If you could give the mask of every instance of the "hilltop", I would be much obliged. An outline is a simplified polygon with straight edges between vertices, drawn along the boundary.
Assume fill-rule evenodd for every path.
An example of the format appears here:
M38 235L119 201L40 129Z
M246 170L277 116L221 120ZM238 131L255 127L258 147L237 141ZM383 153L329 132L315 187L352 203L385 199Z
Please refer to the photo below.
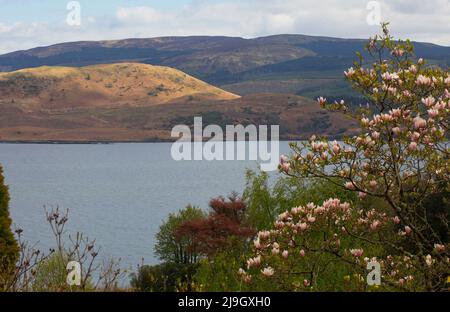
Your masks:
M240 97L215 87L173 68L143 64L127 63L116 64L96 65L78 68L72 67L42 67L20 70L8 73L0 73L0 103L12 105L18 109L27 112L42 112L71 111L83 108L109 108L129 106L149 106L167 103L174 101L180 102L196 100L230 100Z

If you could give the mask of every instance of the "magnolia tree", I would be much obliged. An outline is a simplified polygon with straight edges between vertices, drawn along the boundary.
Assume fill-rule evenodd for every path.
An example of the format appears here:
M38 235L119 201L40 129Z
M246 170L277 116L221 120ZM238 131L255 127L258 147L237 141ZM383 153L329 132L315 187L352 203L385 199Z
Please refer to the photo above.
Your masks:
M360 134L342 139L342 143L312 136L309 141L301 144L291 144L293 154L291 158L281 157L280 170L293 177L324 179L359 195L359 201L351 203L341 202L338 198L294 208L279 215L272 230L260 232L254 242L254 255L239 272L244 282L256 284L269 280L310 289L321 282L320 269L317 260L323 257L334 264L338 263L358 276L367 289L366 277L371 268L380 268L381 286L385 289L434 291L443 289L450 271L449 258L449 154L447 130L449 121L450 71L427 65L424 60L413 55L413 47L410 42L394 41L389 34L387 26L383 24L383 33L370 39L366 49L373 62L364 61L360 53L353 67L344 72L346 79L368 102L356 108L342 101L331 103L321 97L317 100L321 106L330 110L338 110L360 123Z

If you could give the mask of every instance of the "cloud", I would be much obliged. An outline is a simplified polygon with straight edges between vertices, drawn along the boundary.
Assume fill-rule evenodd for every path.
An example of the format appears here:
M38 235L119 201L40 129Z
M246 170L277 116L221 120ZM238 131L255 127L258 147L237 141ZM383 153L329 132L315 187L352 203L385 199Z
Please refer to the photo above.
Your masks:
M125 8L119 7L116 12L116 15L119 22L129 25L141 25L159 23L163 23L172 17L168 14L165 14L153 8L149 7L135 7Z
M260 0L219 0L213 1L195 0L188 5L174 9L163 10L148 6L118 7L114 16L82 16L82 25L78 27L70 27L64 23L65 17L61 18L61 24L30 23L0 24L0 53L61 42L84 40L102 40L135 37L149 37L183 35L214 35L237 36L248 38L283 33L292 33L350 38L367 38L379 32L379 27L368 25L366 19L368 14L367 5L369 1L353 0L340 1L336 0L274 0L270 1ZM379 1L381 10L381 20L390 21L393 35L398 38L409 38L413 40L430 42L450 46L450 0L383 0Z

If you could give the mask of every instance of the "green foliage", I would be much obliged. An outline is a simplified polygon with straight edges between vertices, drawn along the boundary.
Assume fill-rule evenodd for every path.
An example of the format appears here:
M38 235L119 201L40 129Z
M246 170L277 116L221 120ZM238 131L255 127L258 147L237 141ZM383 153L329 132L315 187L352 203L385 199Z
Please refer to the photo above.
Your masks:
M284 176L278 176L271 186L267 172L257 172L249 170L246 173L246 186L243 193L243 197L248 206L247 210L249 223L258 230L271 228L277 215L296 206L305 205L311 202L321 202L330 198L341 198L345 201L353 203L356 199L356 195L332 183L327 181L307 179L300 179L296 177Z
M189 205L185 208L174 214L170 214L165 222L160 226L160 230L156 235L157 242L154 248L155 253L161 261L182 264L193 263L197 261L199 255L188 248L191 246L192 242L189 238L182 238L176 237L176 230L180 224L186 221L201 219L207 215L200 209Z
M66 281L67 275L66 266L69 261L67 256L59 252L56 252L47 259L40 263L37 267L35 273L35 278L32 285L33 291L43 291L54 292L69 291L70 288Z
M164 292L187 291L191 291L192 277L196 270L197 266L196 264L189 264L189 265L173 263L164 263L158 265L150 266L146 265L139 267L138 272L131 275L131 281L130 283L133 288L139 291L148 292Z
M234 254L231 249L228 253L223 252L218 254L211 260L203 259L199 262L199 266L194 277L196 287L195 291L218 292L222 291L227 292L238 291L245 290L241 287L245 287L237 273L240 268L246 260L245 254Z
M8 189L4 182L3 171L2 167L0 165L0 265L5 267L1 268L6 270L10 267L15 265L19 255L19 248L17 242L11 229L11 225L12 221L9 215L9 198L10 200Z

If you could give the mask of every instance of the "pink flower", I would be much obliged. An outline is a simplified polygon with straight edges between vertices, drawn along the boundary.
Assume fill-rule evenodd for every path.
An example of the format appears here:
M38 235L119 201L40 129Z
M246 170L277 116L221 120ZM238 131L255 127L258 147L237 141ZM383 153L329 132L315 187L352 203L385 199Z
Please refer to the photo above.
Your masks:
M371 135L374 140L375 140L379 139L380 135L380 133L376 131L373 131Z
M269 238L270 234L270 231L261 231L258 233L258 237L262 240L265 240Z
M339 144L335 141L333 143L332 150L334 154L338 154L340 152L340 148Z
M391 115L396 118L401 117L402 113L401 115L401 110L399 109L394 109L391 111Z
M450 92L446 89L445 88L444 94L446 98L450 98Z
M428 254L426 257L426 260L425 261L428 266L431 266L433 263L434 262L431 256L431 255Z
M306 278L303 282L304 287L309 287L310 285L310 283Z
M345 188L349 189L350 190L354 190L355 188L354 184L351 182L346 182L345 184Z
M250 269L252 267L258 267L261 263L261 257L260 255L254 258L250 258L248 261L247 259L247 268Z
M399 224L401 220L400 219L398 216L396 216L393 218L393 222L396 224Z
M361 119L361 123L364 127L365 126L369 125L369 121L370 123L369 119L364 117L364 118Z
M405 229L404 227L406 235L410 235L412 233L412 229L408 226L405 226Z
M349 71L344 71L344 75L348 78L351 78L355 73L355 69L354 71L353 67L352 67L347 70Z
M284 172L288 173L290 169L290 164L288 163L285 163L281 164L281 170Z
M301 249L299 253L301 257L304 257L305 256L305 252L302 248L302 251Z
M280 156L280 163L282 164L287 162L288 161L286 156L283 154Z
M431 85L432 82L430 78L422 75L420 75L417 77L416 84L420 86L421 85Z
M307 223L300 223L299 225L299 229L302 231L306 230L308 227Z
M426 105L428 107L430 107L434 105L435 101L434 97L430 96L426 98L422 98L422 103Z
M438 117L439 111L436 109L431 109L427 111L430 117L431 118L435 118L437 115Z
M418 116L414 118L414 125L415 129L421 129L425 128L427 123L425 122L427 121L419 116Z
M289 252L286 250L285 249L282 253L282 257L286 259L288 258Z
M278 255L280 251L279 249L274 247L272 250L272 255Z
M449 86L450 86L450 76L448 76L444 81L445 84Z
M376 220L370 225L370 229L373 231L375 231L379 228L381 223L379 222L381 221Z
M441 244L434 244L434 247L437 252L440 253L445 251L445 246Z
M401 133L401 129L399 127L395 127L392 129L392 133L393 132L395 136L397 136Z
M275 272L273 268L269 267L267 267L262 270L261 271L261 272L264 276L269 277L273 276Z
M360 199L364 199L366 197L366 193L364 192L359 192L359 197Z
M363 254L363 250L361 249L351 249L350 252L352 255L353 256L356 258L358 258L362 256Z
M411 136L411 140L413 141L417 141L416 142L420 139L420 133L418 132L413 132Z
M377 181L373 180L372 179L369 183L369 186L372 188L376 188L377 186Z
M415 142L411 142L408 147L409 151L415 151L417 148L417 143Z
M308 222L313 223L316 221L316 218L312 216L308 216L307 218Z

